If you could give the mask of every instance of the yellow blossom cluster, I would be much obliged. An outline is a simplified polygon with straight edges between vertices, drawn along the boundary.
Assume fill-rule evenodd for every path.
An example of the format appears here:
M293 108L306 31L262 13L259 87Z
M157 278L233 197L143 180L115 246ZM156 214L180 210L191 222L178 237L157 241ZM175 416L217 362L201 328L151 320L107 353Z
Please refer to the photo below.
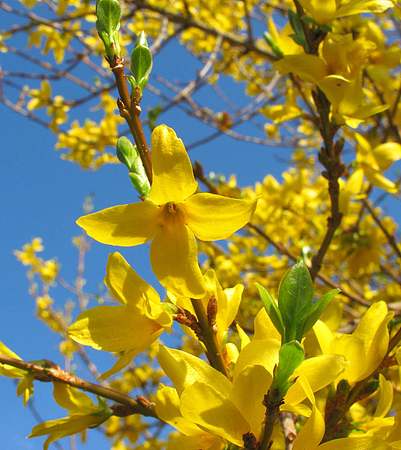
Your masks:
M109 147L115 147L118 136L118 127L124 121L121 117L115 113L116 105L115 100L107 93L103 93L98 108L102 111L104 115L100 121L96 122L87 118L82 126L77 120L73 122L70 129L65 132L59 133L56 149L66 149L61 158L78 163L83 169L95 169L100 167L105 164L118 162L116 157L105 150Z
M56 280L59 272L59 263L54 259L45 260L36 255L44 250L43 244L41 238L34 238L30 243L24 244L21 250L16 250L15 255L22 264L30 268L29 272L30 276L39 275L43 283L50 284Z

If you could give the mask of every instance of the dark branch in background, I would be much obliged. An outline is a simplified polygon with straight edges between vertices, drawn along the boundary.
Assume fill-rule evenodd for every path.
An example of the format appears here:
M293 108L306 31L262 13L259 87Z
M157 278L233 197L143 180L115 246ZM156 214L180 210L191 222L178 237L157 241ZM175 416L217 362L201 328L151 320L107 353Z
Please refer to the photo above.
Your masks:
M317 252L312 259L312 264L310 270L312 279L315 279L321 268L326 254L334 237L336 231L340 225L342 220L342 214L339 207L339 198L340 192L339 179L344 172L345 168L341 160L341 156L344 144L344 140L335 141L335 136L339 128L330 118L330 109L331 105L323 92L319 87L312 94L315 105L319 115L319 128L323 143L318 156L321 163L325 170L321 173L328 180L328 190L330 198L331 209L324 238ZM305 52L308 54L316 55L320 44L326 35L322 33L318 36L314 36L306 22L301 20L305 38ZM299 17L302 19L305 15L304 11L298 0L293 0Z

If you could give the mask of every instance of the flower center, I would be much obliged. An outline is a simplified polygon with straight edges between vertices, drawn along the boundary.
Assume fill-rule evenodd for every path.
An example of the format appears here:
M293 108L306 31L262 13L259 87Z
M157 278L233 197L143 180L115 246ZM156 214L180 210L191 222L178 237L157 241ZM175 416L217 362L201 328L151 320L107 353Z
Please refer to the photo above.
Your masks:
M168 202L163 206L162 221L163 225L168 225L166 226L177 224L178 222L185 223L185 216L183 208L179 204L172 202Z

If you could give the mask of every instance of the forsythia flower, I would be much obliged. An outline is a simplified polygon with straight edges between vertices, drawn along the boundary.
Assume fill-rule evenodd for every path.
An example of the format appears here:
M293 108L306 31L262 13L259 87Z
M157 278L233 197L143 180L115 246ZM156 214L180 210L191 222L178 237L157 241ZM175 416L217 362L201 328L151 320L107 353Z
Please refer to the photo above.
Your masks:
M180 413L185 420L197 425L203 430L242 447L244 435L251 432L256 436L260 435L265 412L263 398L271 385L274 368L278 362L280 343L278 339L266 338L268 339L254 339L241 350L233 372L232 381L200 359L183 351L161 347L158 358L160 365L173 382L180 400ZM307 380L313 392L317 391L328 385L338 377L343 369L343 357L335 355L324 355L305 360L294 373L294 377L302 377ZM288 391L282 410L292 410L308 397L301 381L297 380Z
M308 14L319 23L325 24L337 18L364 13L380 13L394 6L394 2L390 0L298 0Z
M90 236L100 242L111 245L128 246L139 245L151 240L151 261L154 272L163 286L171 291L174 295L201 298L205 293L203 277L198 264L196 237L201 240L212 241L226 238L246 224L250 219L256 205L255 201L236 199L205 193L195 193L198 186L194 176L190 160L182 142L171 128L162 125L155 128L152 134L152 155L153 183L148 197L141 203L116 206L79 218L77 222Z
M5 376L11 378L20 379L20 380L17 386L17 395L22 397L25 406L33 393L33 377L27 372L21 369L5 364L0 364L0 375ZM0 354L16 359L21 359L20 357L7 347L4 343L0 341Z
M206 294L204 298L197 300L202 302L206 311L210 300L214 297L216 304L215 330L217 342L221 349L224 349L228 330L230 326L234 321L237 315L241 300L242 295L244 288L243 284L238 284L232 288L228 288L223 290L214 270L210 269L204 275ZM193 306L190 299L184 297L176 299L175 303L179 306L195 314Z
M55 441L67 436L82 432L89 428L93 428L100 425L112 415L111 411L103 400L99 400L99 402L96 406L87 395L62 383L54 383L54 391L53 393L55 401L62 407L68 410L69 416L57 419L46 421L35 426L32 431L29 437L36 437L45 435L49 435L44 444L44 450L48 449L50 444Z
M159 296L153 288L140 278L119 253L114 253L109 256L106 273L105 282L116 300L120 302L120 306L98 306L88 310L79 315L76 321L68 329L69 336L75 341L81 344L90 346L96 349L112 352L122 353L113 368L102 375L105 378L125 367L135 355L143 351L167 328L171 326L171 316L163 310Z
M343 355L348 363L345 372L341 374L341 378L348 380L351 384L368 377L379 366L387 352L389 341L389 337L388 324L394 314L388 312L387 305L381 301L373 304L363 316L355 331L351 334L335 334L323 322L319 321L314 325L313 329L323 353L327 355L332 354Z
M393 163L401 159L401 145L394 142L389 142L372 147L369 141L360 134L354 134L358 144L357 151L357 165L364 174L370 183L391 193L396 193L398 190L396 184L384 176L383 172L387 170Z
M356 127L367 118L388 108L387 105L365 104L362 82L362 66L368 62L368 56L375 48L374 43L362 38L356 39L350 34L342 36L332 34L327 36L321 47L319 56L310 54L290 55L285 56L273 65L283 74L291 72L299 76L306 81L312 82L322 90L332 105L332 114L338 123L345 123L352 127Z

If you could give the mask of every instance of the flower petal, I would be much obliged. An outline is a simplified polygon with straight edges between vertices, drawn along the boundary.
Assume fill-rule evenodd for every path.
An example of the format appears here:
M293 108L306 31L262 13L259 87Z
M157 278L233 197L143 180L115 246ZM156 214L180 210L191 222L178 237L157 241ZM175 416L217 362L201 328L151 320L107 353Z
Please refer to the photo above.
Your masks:
M272 380L272 376L262 365L253 365L245 368L236 378L233 384L233 389L231 393L231 400L246 418L250 425L251 430L256 436L260 435L262 425L266 410L266 406L264 406L263 401L264 397L271 385Z
M243 446L243 441L242 436L250 431L250 427L238 408L226 397L206 383L196 381L185 389L181 396L181 411L184 417L194 422L210 432L223 438L236 445Z
M322 355L307 359L295 370L294 377L303 377L309 384L313 392L316 392L335 381L340 374L344 369L345 362L343 356L333 355ZM298 379L290 388L285 398L285 403L292 405L296 405L305 399L306 395L304 387Z
M203 277L198 264L197 244L194 236L191 230L183 224L176 222L174 225L161 227L157 233L151 245L151 262L153 270L161 284L167 289L177 296L184 296L194 298L200 298L204 296L205 292Z
M155 409L158 417L178 430L182 433L189 436L194 435L201 434L202 430L196 425L193 422L183 418L180 409L180 399L176 390L169 386L162 386L157 390L155 401Z
M148 201L126 205L120 205L105 209L79 218L76 223L85 230L88 235L99 242L110 245L127 246L132 246L141 244L152 238L156 232L157 228L159 209L156 205Z
M158 323L138 314L136 310L122 306L98 306L84 312L78 316L77 320L68 329L68 335L75 341L81 344L90 346L96 349L114 352L118 352L128 350L136 350L138 354L150 345L162 331L162 327Z
M137 274L120 253L116 252L109 255L106 271L105 283L112 293L115 298L124 304L134 305L142 298L148 299L156 303L160 303L160 299L159 296L153 287L147 283Z
M327 442L317 447L321 450L383 450L390 450L391 446L387 444L383 440L378 437L367 435L366 436L335 439L331 441Z
M162 368L166 374L172 381L179 395L186 387L191 385L195 382L207 383L224 396L229 397L231 389L231 384L226 377L204 361L184 351L170 348L164 346L160 346L158 356L158 360Z
M281 74L294 73L306 81L309 81L316 84L328 74L328 69L326 64L322 59L317 56L313 55L299 54L301 55L288 55L273 64L274 68L278 70Z
M249 222L256 206L256 201L250 200L235 199L218 195L206 193L200 193L192 196L184 202L187 224L198 238L205 241L211 241L221 239L226 239L239 229Z
M197 183L194 177L191 162L182 141L176 135L175 131L165 125L160 125L154 129L151 137L152 147L152 163L153 181L150 193L148 199L159 205L169 202L181 202L196 191L197 187Z

